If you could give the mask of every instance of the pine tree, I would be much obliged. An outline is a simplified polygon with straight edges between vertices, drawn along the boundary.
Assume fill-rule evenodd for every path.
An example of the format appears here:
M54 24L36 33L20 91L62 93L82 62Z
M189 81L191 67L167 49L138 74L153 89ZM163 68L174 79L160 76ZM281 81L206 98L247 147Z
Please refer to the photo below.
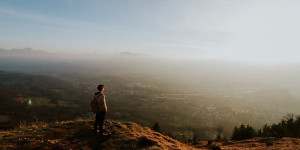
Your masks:
M234 129L231 139L234 140L238 140L238 134L239 132L237 126L235 126Z
M262 137L262 130L260 128L257 132L257 137Z
M161 132L161 130L159 124L160 123L156 123L152 126L152 130L153 130L157 132Z

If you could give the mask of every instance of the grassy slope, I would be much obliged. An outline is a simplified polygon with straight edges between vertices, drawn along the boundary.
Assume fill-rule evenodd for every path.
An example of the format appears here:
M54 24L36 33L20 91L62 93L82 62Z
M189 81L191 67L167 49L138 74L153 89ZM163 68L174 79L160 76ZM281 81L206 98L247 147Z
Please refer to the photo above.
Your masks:
M114 121L105 121L105 131L106 135L102 137L92 134L93 128L93 120L78 120L76 121L68 121L60 122L48 125L46 124L38 123L28 126L24 126L18 129L10 131L4 131L0 132L0 149L71 149L81 149L79 148L88 149L194 149L169 137L165 136L146 127L143 127L134 123L128 122L121 123Z
M93 135L93 120L77 120L75 121L66 121L49 124L45 124L41 122L38 122L31 125L21 126L17 130L3 131L0 132L0 149L6 150L8 149L12 150L17 149L211 149L214 147L219 146L222 150L247 149L300 149L300 139L292 138L285 138L280 139L276 138L255 138L246 140L238 141L213 142L211 146L207 146L207 141L198 141L198 144L189 146L179 142L167 136L161 134L150 129L131 122L127 122L105 121L105 136L101 137L98 135Z

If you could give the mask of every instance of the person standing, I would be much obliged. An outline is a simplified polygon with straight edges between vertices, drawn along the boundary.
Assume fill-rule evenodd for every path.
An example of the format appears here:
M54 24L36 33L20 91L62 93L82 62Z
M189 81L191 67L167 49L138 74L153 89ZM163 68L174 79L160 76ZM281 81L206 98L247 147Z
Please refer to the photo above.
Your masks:
M107 113L107 108L106 103L105 96L103 92L104 90L104 85L98 85L97 90L99 91L95 93L94 98L96 101L97 99L98 108L96 114L96 118L94 124L94 131L96 135L97 132L97 128L99 124L99 130L101 137L103 134L103 125L105 117L106 111Z

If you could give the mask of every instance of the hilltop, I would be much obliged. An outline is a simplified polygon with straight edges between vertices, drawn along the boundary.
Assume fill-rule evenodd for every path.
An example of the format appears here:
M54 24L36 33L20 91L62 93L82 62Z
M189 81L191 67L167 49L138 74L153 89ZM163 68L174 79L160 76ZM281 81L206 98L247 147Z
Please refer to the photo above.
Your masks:
M233 140L229 141L214 141L210 144L206 141L197 141L196 144L191 145L184 144L160 133L152 130L148 127L143 127L135 123L129 122L118 122L109 120L105 121L104 132L105 136L93 135L93 120L85 120L79 119L72 121L65 121L48 124L41 122L35 122L30 125L20 125L20 127L14 130L0 131L0 149L6 150L29 149L57 149L55 150L64 149L82 149L86 150L93 149L151 149L178 149L182 150L189 149L189 150L196 149L220 149L225 150L248 149L300 149L300 139L296 138L289 138L285 137L281 138L270 138L272 137L255 138L238 141Z
M98 135L93 135L93 120L76 120L74 121L66 121L49 124L42 123L42 122L33 124L29 126L21 126L17 130L5 131L0 132L0 149L8 149L12 150L17 149L194 149L169 137L154 131L147 127L143 127L135 123L129 122L105 121L104 132L105 134L102 138Z

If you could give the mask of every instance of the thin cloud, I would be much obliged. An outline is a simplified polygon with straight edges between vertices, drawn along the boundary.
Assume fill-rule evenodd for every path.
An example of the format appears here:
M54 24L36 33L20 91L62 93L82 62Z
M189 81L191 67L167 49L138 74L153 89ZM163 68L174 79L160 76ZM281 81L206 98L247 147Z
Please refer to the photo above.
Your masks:
M76 28L81 29L83 28L88 29L96 28L99 29L103 28L107 29L107 27L102 26L94 24L95 23L84 22L76 20L72 20L64 18L59 18L41 14L39 13L31 13L23 11L18 11L10 9L4 8L0 8L0 12L10 15L23 18L32 20L37 21L41 23L45 23L50 26L60 26Z

